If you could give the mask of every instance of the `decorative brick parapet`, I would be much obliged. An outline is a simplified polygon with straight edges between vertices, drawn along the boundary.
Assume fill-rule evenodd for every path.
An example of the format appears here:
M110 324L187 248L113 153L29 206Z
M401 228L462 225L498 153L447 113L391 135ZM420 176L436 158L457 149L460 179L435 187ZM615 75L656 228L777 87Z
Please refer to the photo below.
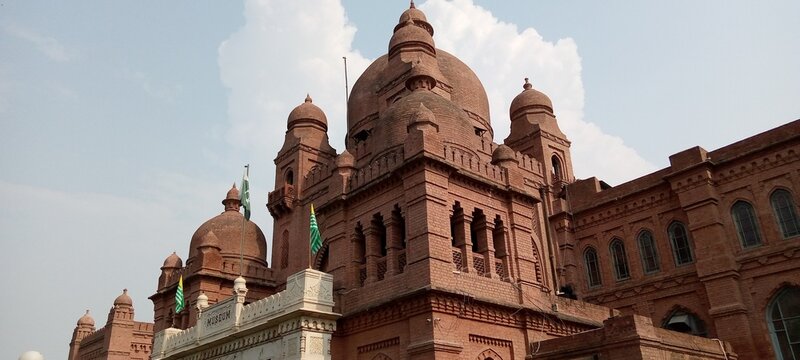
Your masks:
M244 305L246 289L241 289L233 296L201 311L196 326L184 330L169 328L155 334L153 346L153 360L183 358L202 350L233 342L240 337L264 330L270 330L272 339L301 331L301 340L307 338L323 338L319 336L308 336L304 333L318 333L328 337L335 331L336 319L341 316L333 312L332 275L311 269L307 269L288 277L286 290L250 304ZM304 356L305 342L297 342L297 359L310 358Z

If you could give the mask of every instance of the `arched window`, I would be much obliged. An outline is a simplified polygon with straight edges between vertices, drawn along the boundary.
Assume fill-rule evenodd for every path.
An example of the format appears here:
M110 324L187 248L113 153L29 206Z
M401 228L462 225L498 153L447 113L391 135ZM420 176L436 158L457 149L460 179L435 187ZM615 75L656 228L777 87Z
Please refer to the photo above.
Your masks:
M563 170L561 162L557 155L552 155L551 159L553 180L563 180Z
M594 248L590 247L585 250L584 254L584 258L587 274L587 278L589 287L594 287L598 286L602 284L601 279L599 263L597 252Z
M681 265L690 263L694 260L689 242L688 234L684 225L679 222L674 222L669 226L668 231L669 236L674 258L676 265Z
M629 268L628 266L626 254L623 242L619 239L616 239L611 242L610 249L614 266L615 274L617 280L624 280L630 278Z
M740 240L743 247L751 247L761 245L761 239L756 218L754 209L750 203L739 200L733 206L731 212L737 231Z
M655 242L652 233L649 231L645 230L640 232L638 239L638 243L643 265L643 269L645 273L653 273L659 271L660 267Z
M779 292L773 300L767 310L767 318L774 348L776 355L776 359L781 360L800 359L800 288L794 287L790 287Z
M294 179L293 171L290 169L286 172L285 177L285 183L289 185L293 185Z
M795 209L796 207L790 193L783 189L779 189L774 191L770 198L771 204L780 229L784 238L787 238L800 235L800 222L798 219Z
M705 337L708 335L703 321L693 314L687 311L681 309L677 309L671 313L663 323L662 327L669 330Z

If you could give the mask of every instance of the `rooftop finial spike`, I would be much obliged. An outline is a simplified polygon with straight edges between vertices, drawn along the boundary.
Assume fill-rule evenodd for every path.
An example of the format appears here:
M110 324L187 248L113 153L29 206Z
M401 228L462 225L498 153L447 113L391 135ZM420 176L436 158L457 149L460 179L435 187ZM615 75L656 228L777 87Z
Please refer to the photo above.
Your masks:
M532 88L532 86L529 81L529 78L525 77L527 78L524 78L525 84L524 82L523 88L524 90L528 90Z
M312 103L312 99L308 93L307 94L307 95L305 99L305 102L308 103Z
M415 5L414 0L410 0L410 8L415 8Z

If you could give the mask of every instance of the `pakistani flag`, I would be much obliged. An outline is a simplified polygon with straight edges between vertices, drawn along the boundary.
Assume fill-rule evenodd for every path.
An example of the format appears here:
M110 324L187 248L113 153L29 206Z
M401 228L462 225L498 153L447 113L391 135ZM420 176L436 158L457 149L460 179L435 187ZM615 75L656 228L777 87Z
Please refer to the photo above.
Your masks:
M315 216L313 204L311 205L310 226L310 246L312 254L316 254L322 246L322 241Z
M245 219L249 220L251 213L251 207L249 193L249 181L248 177L249 169L249 165L245 166L246 170L243 178L241 187L240 200L241 204L244 208L244 215Z
M175 312L176 314L181 312L185 307L185 303L184 298L183 289L182 274L179 279L178 287L177 288L175 298Z

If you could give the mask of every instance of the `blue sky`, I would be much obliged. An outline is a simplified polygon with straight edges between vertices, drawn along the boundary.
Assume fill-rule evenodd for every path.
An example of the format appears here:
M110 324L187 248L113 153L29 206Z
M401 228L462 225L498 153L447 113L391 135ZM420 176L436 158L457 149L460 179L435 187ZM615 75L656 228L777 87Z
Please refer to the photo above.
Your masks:
M6 249L0 255L1 286L5 289L0 358L12 359L28 349L40 350L48 359L64 358L74 324L87 308L101 327L114 298L128 287L140 321L151 321L152 305L146 297L153 294L162 260L174 250L185 259L191 234L202 222L222 211L221 200L233 181L240 181L243 164L250 163L255 222L271 237L271 219L263 205L274 180L272 161L282 142L286 116L309 93L328 115L332 145L341 152L345 129L341 56L348 56L351 84L370 61L384 53L398 16L409 5L404 1L323 0L223 2L64 2L0 0L0 202L0 238ZM434 0L417 2L434 25L436 45L460 57L479 75L489 93L497 143L508 133L507 106L529 76L535 87L552 96L561 127L573 142L574 167L577 177L597 176L615 185L668 164L668 155L698 144L710 150L800 117L799 15L800 3L793 1L655 1L559 2Z

